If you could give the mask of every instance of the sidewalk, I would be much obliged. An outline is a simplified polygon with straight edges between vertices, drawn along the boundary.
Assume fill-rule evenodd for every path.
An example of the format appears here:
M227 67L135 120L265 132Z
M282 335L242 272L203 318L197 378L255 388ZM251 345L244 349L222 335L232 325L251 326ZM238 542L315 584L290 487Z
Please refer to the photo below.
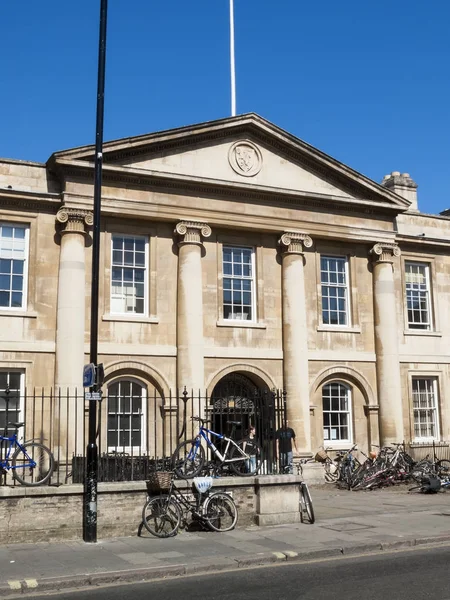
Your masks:
M407 492L407 486L369 492L350 492L338 490L331 486L311 488L316 518L314 526L304 524L237 529L228 533L198 532L181 532L176 537L162 540L153 537L144 529L142 537L120 538L101 540L96 544L78 542L8 545L0 548L0 597L11 595L74 588L111 583L129 582L239 568L289 560L300 561L329 557L380 551L431 543L450 542L450 493L427 495Z

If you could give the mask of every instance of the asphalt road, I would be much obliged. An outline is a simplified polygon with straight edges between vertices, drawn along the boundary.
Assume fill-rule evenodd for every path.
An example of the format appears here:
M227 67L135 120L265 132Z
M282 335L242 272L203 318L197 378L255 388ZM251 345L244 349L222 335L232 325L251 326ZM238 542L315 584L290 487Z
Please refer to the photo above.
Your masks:
M279 600L377 600L450 600L450 547L435 548L417 551L406 551L334 560L272 567L268 566L253 569L176 579L124 586L110 587L52 595L53 600L147 600L152 597L161 600Z

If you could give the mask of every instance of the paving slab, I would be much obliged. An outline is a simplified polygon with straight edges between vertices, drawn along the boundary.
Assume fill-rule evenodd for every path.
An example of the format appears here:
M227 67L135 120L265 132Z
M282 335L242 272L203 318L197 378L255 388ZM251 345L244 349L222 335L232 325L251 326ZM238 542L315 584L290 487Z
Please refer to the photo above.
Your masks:
M112 583L121 583L212 572L228 569L249 568L263 564L275 564L287 561L303 561L405 549L430 544L450 544L450 493L441 493L431 496L408 493L405 487L369 492L349 492L324 486L311 489L317 521L314 525L302 524L241 528L222 534L202 531L184 532L169 539L157 539L144 530L141 537L98 540L98 544L86 544L80 541L32 544L9 544L0 550L0 597L19 595Z

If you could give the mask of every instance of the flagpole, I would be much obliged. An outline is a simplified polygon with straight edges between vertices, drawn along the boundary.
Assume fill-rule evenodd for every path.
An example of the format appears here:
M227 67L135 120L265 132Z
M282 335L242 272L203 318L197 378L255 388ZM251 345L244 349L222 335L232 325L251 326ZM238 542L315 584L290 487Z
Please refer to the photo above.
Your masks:
M236 93L235 70L235 56L234 33L234 0L230 0L230 60L231 82L231 116L236 116Z

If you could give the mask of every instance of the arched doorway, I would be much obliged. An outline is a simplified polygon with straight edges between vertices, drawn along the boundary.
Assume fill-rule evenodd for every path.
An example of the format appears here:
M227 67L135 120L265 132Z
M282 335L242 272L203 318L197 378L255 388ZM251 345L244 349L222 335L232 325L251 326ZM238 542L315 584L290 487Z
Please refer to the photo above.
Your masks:
M269 446L276 430L281 422L283 407L283 398L281 392L271 391L261 380L257 383L246 374L238 372L225 375L215 386L209 402L209 417L211 421L211 428L215 431L226 435L238 440L243 438L247 433L250 425L254 425L256 429L256 434L262 446Z

